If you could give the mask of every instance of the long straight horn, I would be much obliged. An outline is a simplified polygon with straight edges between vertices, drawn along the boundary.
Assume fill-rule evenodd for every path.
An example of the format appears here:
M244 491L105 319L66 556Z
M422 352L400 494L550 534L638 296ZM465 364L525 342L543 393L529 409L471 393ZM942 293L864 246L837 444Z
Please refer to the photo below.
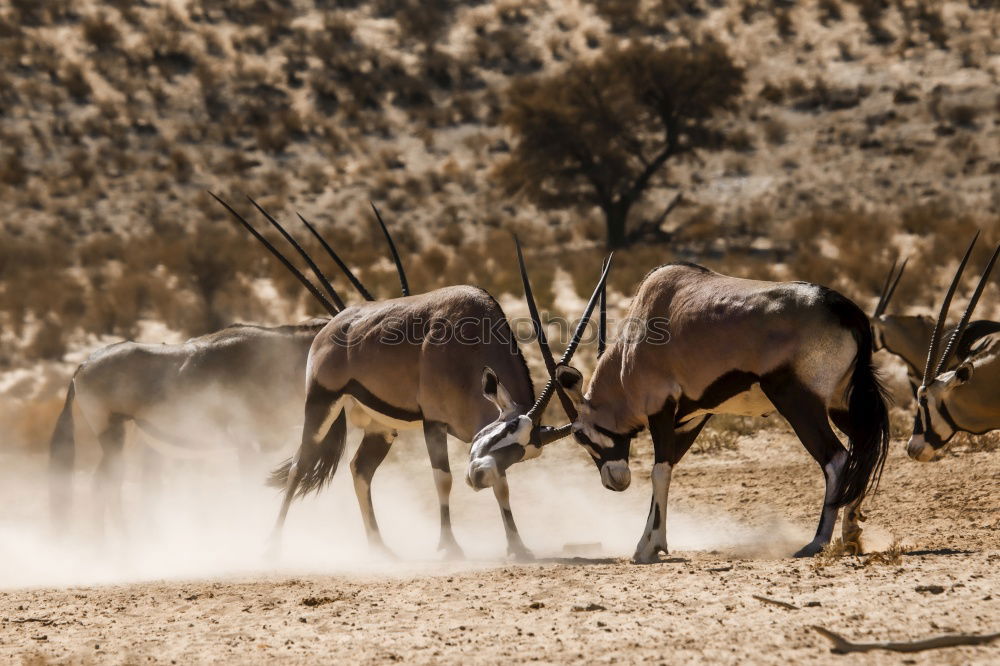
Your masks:
M316 238L327 253L333 260L364 299L368 301L374 301L375 299L346 264L314 227L301 213L296 212L296 214L310 232Z
M952 299L979 235L978 230L969 245L943 301L932 335L929 346L928 353L922 380L922 386L926 387L933 377L932 373L937 366L937 355L940 344L940 340Z
M244 218L226 202L210 191L208 193L234 216L237 221L246 229L286 267L307 289L331 316L338 314L340 310L333 304L278 250Z
M935 377L940 374L945 367L952 351L967 327L972 314L976 307L1000 253L1000 245L998 245L990 259L970 300L960 320L947 344L935 371Z
M872 316L877 318L883 311L887 293L893 279L898 260L897 258L893 263L888 274L887 274L880 291L878 300Z
M903 262L891 286L885 296L884 301L882 304L881 311L877 314L881 315L887 308L892 298L908 262L909 256Z
M276 228L280 233L306 262L310 269L317 278L329 295L333 303L342 311L345 307L344 302L326 277L308 254L298 243L277 221L274 217L254 200L251 197L247 196L248 201L263 214L270 224Z
M556 366L537 308L524 260L521 244L515 234L516 250L526 302L528 306L539 347L550 379L542 393L527 414L533 423L537 423L551 396L552 390L555 386L551 378L555 376ZM558 394L561 402L571 420L576 420L576 411L568 395L559 387Z
M401 290L403 296L409 296L410 294L408 283L398 251L389 231L386 226L378 209L372 201L369 202L376 216L378 222L389 245L390 251L397 269Z
M598 343L598 350L597 355L599 359L603 355L606 348L607 334L607 289L605 283L602 287L600 295L599 316ZM602 270L607 268L610 257L603 263Z

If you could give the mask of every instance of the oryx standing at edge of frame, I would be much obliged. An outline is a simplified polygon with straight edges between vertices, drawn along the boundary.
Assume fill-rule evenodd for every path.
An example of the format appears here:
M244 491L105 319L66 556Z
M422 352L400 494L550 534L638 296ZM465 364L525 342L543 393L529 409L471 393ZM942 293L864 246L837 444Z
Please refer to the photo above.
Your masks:
M875 351L885 350L901 359L905 364L912 393L915 398L921 381L926 349L936 322L930 316L886 314L886 310L909 260L904 260L898 271L894 262L887 277L871 320L873 328ZM945 367L952 369L963 360L978 350L978 343L986 336L1000 331L1000 322L985 320L970 321L955 346L955 352ZM944 336L950 338L955 326L946 329Z
M845 505L844 543L860 543L860 503L867 490L876 483L888 449L889 421L885 398L872 362L872 335L868 317L852 302L831 289L805 283L779 283L732 278L691 263L674 263L654 269L642 280L625 319L645 327L619 336L598 361L586 393L581 372L565 364L556 365L543 345L547 366L571 404L568 413L576 440L593 457L606 488L620 492L630 485L629 458L631 439L642 429L649 426L654 448L651 505L645 529L632 559L637 562L656 562L660 552L667 553L666 524L668 490L672 471L713 414L764 415L777 411L788 420L804 446L821 466L827 484L816 537L795 554L802 557L818 553L832 536L838 508ZM830 427L830 420L850 438L850 448L846 450ZM485 449L470 461L470 469L494 454Z
M538 418L551 391L536 401L530 374L515 337L498 302L486 290L471 286L451 286L412 296L348 307L329 322L316 338L310 351L306 374L307 390L302 442L295 455L273 471L272 484L285 490L271 542L276 549L292 499L322 488L334 476L344 450L347 419L364 431L364 437L350 465L370 547L385 550L372 506L371 489L372 476L386 456L399 430L422 428L434 474L440 509L440 550L453 557L463 556L451 528L449 499L452 482L447 447L448 434L466 442L488 439L528 457L536 456L543 445L568 435L568 428L555 429L540 425ZM505 530L508 554L521 558L533 557L522 541L512 515L506 478L500 474L493 485ZM607 275L606 269L588 306L587 318Z
M993 337L952 369L947 369L957 340L960 340L976 307L1000 253L1000 245L995 249L959 322L953 330L939 359L938 351L943 340L944 323L953 297L978 237L978 232L970 244L958 268L942 304L930 341L921 384L917 392L917 406L912 434L907 446L907 453L914 461L927 462L960 431L981 434L1000 428L1000 403L997 398L1000 387L1000 339Z

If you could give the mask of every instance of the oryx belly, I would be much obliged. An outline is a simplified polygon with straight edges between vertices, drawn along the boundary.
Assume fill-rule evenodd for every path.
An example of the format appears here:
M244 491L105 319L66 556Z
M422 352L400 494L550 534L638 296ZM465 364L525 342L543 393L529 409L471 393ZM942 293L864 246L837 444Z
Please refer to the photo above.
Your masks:
M373 422L386 430L410 430L422 427L422 419L405 420L382 413L354 398L356 408L349 412L351 421L369 431L377 429L372 427ZM365 422L366 416L368 420L363 426L359 424Z
M701 406L691 413L685 415L685 420L708 414L723 414L741 416L763 416L771 413L776 410L761 389L759 383L754 383L747 390L732 396L714 406Z

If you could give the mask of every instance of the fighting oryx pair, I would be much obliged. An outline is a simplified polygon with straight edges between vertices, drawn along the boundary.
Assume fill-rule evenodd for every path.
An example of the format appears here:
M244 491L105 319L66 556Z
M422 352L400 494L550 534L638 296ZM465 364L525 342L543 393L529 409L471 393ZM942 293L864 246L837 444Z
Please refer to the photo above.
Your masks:
M606 280L608 263L561 364L555 362L548 347L519 248L522 282L551 381L536 402L531 380L515 341L465 347L442 345L420 335L399 345L396 327L417 323L493 320L504 316L494 298L473 287L448 287L417 296L349 307L334 317L317 336L309 353L304 435L297 454L276 471L274 480L285 487L285 495L276 530L280 530L292 498L322 486L334 474L344 447L347 415L367 432L351 466L371 543L382 544L369 499L371 478L399 428L423 425L441 500L441 547L456 551L446 505L450 481L444 440L447 432L472 443L466 480L475 488L492 487L501 506L511 552L525 554L510 512L505 471L514 463L538 456L542 446L571 432L596 463L606 488L623 491L631 482L628 462L631 439L644 427L650 428L654 443L653 496L646 528L635 552L635 561L650 562L666 551L666 508L671 471L713 414L763 415L776 410L784 416L825 473L826 493L816 536L797 555L814 555L831 539L838 507L845 506L844 537L858 540L857 507L883 465L888 443L888 415L883 394L871 362L873 343L868 318L855 304L834 291L816 285L754 281L724 276L692 264L671 264L656 269L643 280L627 314L630 321L669 321L668 340L632 335L617 339L600 357L586 393L581 372L567 365ZM541 412L555 390L573 424L554 428L540 424ZM830 419L849 438L846 450L831 428Z

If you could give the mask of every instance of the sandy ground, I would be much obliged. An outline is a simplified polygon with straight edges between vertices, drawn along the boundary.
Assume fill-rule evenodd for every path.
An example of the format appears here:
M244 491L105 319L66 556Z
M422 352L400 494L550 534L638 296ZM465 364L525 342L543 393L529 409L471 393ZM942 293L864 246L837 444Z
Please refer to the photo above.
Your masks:
M811 627L819 624L859 641L906 640L953 632L1000 632L1000 453L959 451L932 465L909 462L896 441L878 497L873 500L866 534L872 548L902 539L906 553L893 565L849 556L826 564L787 557L812 534L820 500L821 474L790 434L767 431L741 441L739 450L688 456L673 477L669 531L672 559L659 565L634 566L626 559L646 517L649 461L635 460L633 488L620 495L601 490L594 471L570 443L512 471L513 501L525 538L541 558L532 564L501 561L502 539L490 498L455 484L456 534L471 556L467 562L441 563L432 558L436 528L430 479L416 483L413 495L386 491L428 474L414 450L392 455L375 482L376 505L388 543L401 556L398 562L374 561L359 544L360 530L347 479L339 477L327 496L296 508L300 542L288 540L285 551L305 550L304 533L339 529L355 550L333 556L321 547L311 560L274 569L252 564L192 576L169 568L133 572L136 582L87 585L37 586L38 570L23 553L3 577L0 598L0 659L17 663L143 663L391 661L465 663L549 662L1000 663L1000 646L951 648L904 656L883 652L838 657ZM560 556L564 542L602 542L581 557ZM260 508L269 522L275 499L270 495ZM794 610L761 601L754 594L790 603ZM462 455L456 447L451 458L457 467ZM399 538L410 527L421 536ZM9 537L15 516L3 523Z

